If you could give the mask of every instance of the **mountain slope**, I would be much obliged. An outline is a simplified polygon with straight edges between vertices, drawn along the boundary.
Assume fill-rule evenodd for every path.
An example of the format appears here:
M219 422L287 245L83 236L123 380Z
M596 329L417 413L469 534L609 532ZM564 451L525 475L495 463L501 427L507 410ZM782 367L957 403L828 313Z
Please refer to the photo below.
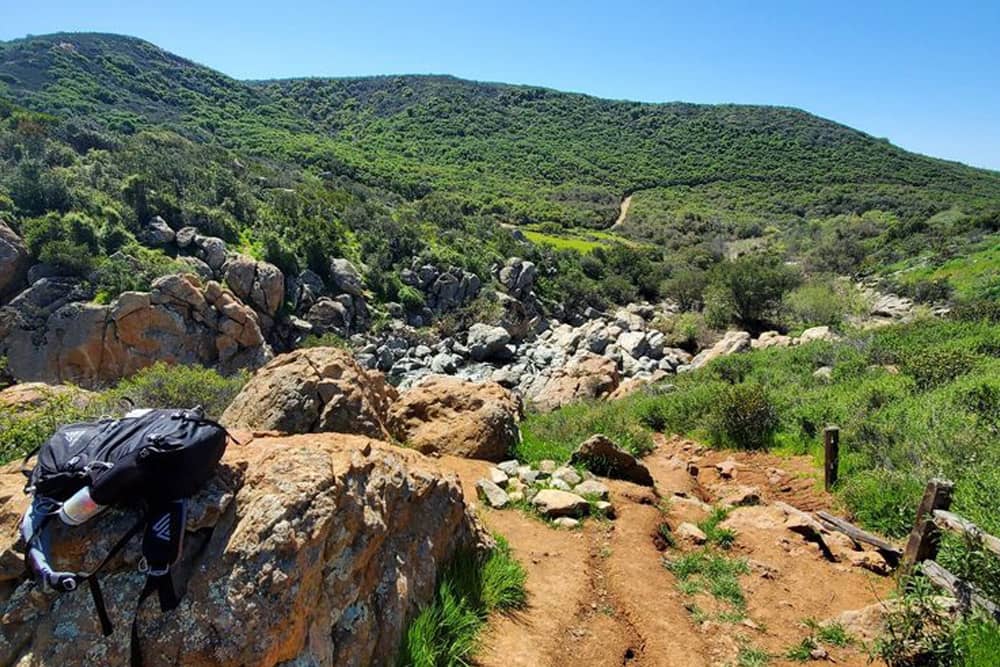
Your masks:
M455 193L470 207L511 222L557 222L565 225L608 226L616 219L619 200L628 192L666 187L668 198L677 189L738 183L743 203L712 208L712 214L737 220L743 213L759 219L766 193L785 189L799 193L789 203L768 207L768 215L778 222L809 217L815 200L825 200L824 213L862 212L868 208L888 208L904 215L931 215L962 201L968 206L1000 201L1000 174L909 153L873 137L795 109L738 105L648 104L608 100L532 87L477 83L439 76L394 76L351 79L310 79L241 83L139 40L109 35L62 34L11 41L0 46L0 78L13 101L43 112L88 118L128 133L151 123L166 124L202 141L214 137L226 146L340 172L414 198L435 189Z

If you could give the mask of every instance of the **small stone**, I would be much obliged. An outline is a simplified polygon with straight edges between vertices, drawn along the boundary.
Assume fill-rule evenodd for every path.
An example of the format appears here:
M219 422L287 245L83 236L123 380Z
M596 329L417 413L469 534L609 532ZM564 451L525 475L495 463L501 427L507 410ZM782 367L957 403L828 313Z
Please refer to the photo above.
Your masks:
M594 510L600 515L602 515L610 519L614 519L617 515L611 502L605 501L599 501L594 504Z
M566 516L572 516L576 517L583 516L589 510L589 505L585 499L575 494L565 491L553 489L545 489L537 493L531 501L543 516L554 518Z
M488 477L491 482L502 488L508 485L509 478L506 473L498 468L491 468L488 472Z
M518 478L524 483L530 485L536 483L539 477L539 473L537 470L533 470L529 467L523 466L518 469Z
M548 482L551 487L557 489L564 491L570 491L571 489L570 485L567 482L560 478L553 477Z
M829 653L824 647L818 647L811 650L810 655L811 660L825 660L829 657Z
M519 490L514 491L508 491L508 498L511 503L519 503L525 500L525 493Z
M492 507L496 509L500 509L506 506L509 501L509 497L505 491L496 484L487 479L481 479L476 484L477 493Z
M580 524L579 520L573 518L567 517L562 517L554 520L553 524L561 528L572 529L578 527Z
M541 472L547 475L551 475L557 470L558 466L556 462L552 460L542 460L538 462L537 469Z
M515 459L499 463L497 467L510 477L517 476L520 463Z
M722 499L720 504L726 507L739 507L759 505L761 500L760 490L755 487L741 486L735 488L731 491Z
M706 534L693 524L686 522L679 524L674 532L679 538L687 540L696 545L704 544L707 540Z
M554 479L560 479L570 486L575 486L581 482L582 478L576 470L568 466L564 466L557 469L551 474Z
M603 501L609 497L609 489L603 484L594 480L588 480L577 484L574 488L574 492L582 496L595 496L599 498Z
M724 479L731 479L735 474L738 464L732 459L728 459L719 463L715 466L720 476Z

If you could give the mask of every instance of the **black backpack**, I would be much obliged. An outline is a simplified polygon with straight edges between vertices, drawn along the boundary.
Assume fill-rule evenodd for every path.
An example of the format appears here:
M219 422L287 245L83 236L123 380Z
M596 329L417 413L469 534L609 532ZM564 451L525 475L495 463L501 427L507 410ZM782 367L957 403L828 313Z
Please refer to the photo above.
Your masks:
M154 591L158 593L161 611L170 611L179 604L169 569L182 555L187 500L211 477L227 446L228 433L220 424L205 418L199 407L193 410L134 410L122 418L63 426L38 449L35 468L25 471L29 478L25 490L34 496L20 528L26 545L26 567L38 584L63 592L73 591L84 581L88 582L104 636L113 632L97 577L100 570L144 528L141 568L148 578L139 599L138 608ZM63 504L85 487L96 505L137 508L143 516L113 547L92 572L57 572L48 564L52 538L47 527L52 517L62 514ZM137 635L138 607L132 626L132 665L141 664Z

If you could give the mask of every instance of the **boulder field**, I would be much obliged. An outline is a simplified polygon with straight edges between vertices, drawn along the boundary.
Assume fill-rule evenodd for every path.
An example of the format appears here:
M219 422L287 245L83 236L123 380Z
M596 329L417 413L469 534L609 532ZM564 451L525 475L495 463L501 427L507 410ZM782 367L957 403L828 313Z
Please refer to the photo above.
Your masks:
M491 541L468 508L458 481L422 455L361 436L322 434L279 437L236 433L242 444L231 444L217 477L193 499L188 518L185 551L175 579L186 582L186 597L174 612L161 613L154 602L148 602L139 614L140 644L146 667L173 665L249 667L280 664L338 666L391 664L409 620L432 598L440 568L459 550L488 548ZM37 591L24 580L22 545L17 543L18 523L28 501L22 492L24 478L13 465L0 472L0 665L128 665L129 627L145 577L137 571L138 539L107 566L101 584L117 632L104 639L87 590L59 595ZM136 520L125 512L112 511L80 527L61 529L58 553L80 569L91 569Z

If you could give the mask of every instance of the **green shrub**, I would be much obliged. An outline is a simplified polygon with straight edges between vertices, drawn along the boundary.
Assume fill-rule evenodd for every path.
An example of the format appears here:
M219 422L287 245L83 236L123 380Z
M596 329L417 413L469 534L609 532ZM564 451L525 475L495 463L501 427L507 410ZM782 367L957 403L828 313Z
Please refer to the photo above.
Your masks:
M56 396L44 402L37 409L9 408L0 408L0 464L22 457L42 444L61 426L72 422L88 420L100 413L98 408L81 407L68 396Z
M298 347L303 348L331 347L341 349L350 349L349 343L343 338L332 332L328 332L321 335L312 334L304 338Z
M249 373L242 371L231 376L224 376L213 370L195 365L174 365L159 362L143 369L121 382L113 389L105 393L112 400L128 399L141 408L203 407L207 416L218 418L240 391L249 378Z
M855 288L849 283L831 278L812 281L795 289L785 296L783 305L785 313L792 323L804 326L812 326L821 325L836 326L841 324L846 316L860 311L861 300Z
M929 581L920 576L913 576L901 583L901 590L905 591L893 608L885 616L885 631L872 648L872 657L881 659L890 667L914 667L920 665L943 667L958 665L960 648L956 633L956 625L947 611L942 608L937 598L937 592Z
M778 413L764 386L754 383L744 383L730 386L721 392L710 418L710 428L714 442L721 444L728 444L743 449L759 449L767 447L772 441L774 434L778 427Z
M932 348L920 351L912 351L908 354L904 363L904 371L915 379L920 389L929 389L947 383L962 375L973 371L980 357L969 350L958 348Z

